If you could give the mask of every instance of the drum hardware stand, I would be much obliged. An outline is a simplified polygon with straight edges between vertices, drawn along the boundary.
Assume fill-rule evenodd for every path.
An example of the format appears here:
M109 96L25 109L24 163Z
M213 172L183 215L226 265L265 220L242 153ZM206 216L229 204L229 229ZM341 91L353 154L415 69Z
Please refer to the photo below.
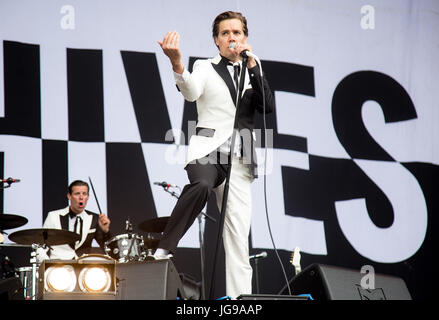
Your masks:
M131 222L130 221L129 216L126 221L126 230L128 234L129 237L128 238L132 240L133 238L133 227ZM128 261L125 262L129 262L134 259L130 257L130 256L134 242L135 241L131 241L131 242L127 255L127 256ZM139 255L138 259L140 260L141 258Z
M32 292L31 299L32 300L36 300L37 296L36 287L37 276L36 278L37 270L37 250L38 248L42 248L46 247L44 245L42 246L38 244L32 244L31 247L32 247L31 256L30 262L32 266L32 289L31 294Z
M128 239L130 239L132 240L132 225L128 216L128 219L126 221L126 231L128 234ZM130 258L130 256L132 248L134 241L132 241L131 242L127 255L128 261L126 262L129 262Z
M152 257L154 255L153 252L154 249L150 247L148 247L145 252L145 256L142 258L145 259L148 257ZM150 232L147 232L147 241L150 240L154 240L154 237L152 237ZM144 246L144 241L143 244Z
M199 231L200 253L201 275L201 300L205 300L205 278L204 257L204 244L202 228L202 216L206 217L207 218L213 222L216 223L216 219L213 218L207 214L205 212L201 211L197 218L198 219L199 227ZM163 189L174 197L178 199L179 199L179 195L178 195L173 191L169 191L168 188L163 186Z
M131 234L133 230L133 227L131 221L130 223L130 218L128 217L126 221L126 231Z

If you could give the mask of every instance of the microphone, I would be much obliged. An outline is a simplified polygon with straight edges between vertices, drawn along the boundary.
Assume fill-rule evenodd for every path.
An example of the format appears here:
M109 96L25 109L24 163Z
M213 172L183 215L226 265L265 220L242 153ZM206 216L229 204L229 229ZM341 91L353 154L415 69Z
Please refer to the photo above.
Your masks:
M251 57L257 60L259 60L257 56L251 52L245 49L246 50L244 50L240 53L242 57Z
M0 183L6 183L10 184L12 183L16 183L20 182L20 179L14 179L10 177L6 179L0 179Z
M177 185L175 185L166 183L168 182L162 181L164 182L154 182L155 185L158 185L164 187L162 188L177 187Z
M249 256L250 261L252 259L256 259L263 258L267 257L267 252L264 251L258 254L256 254Z
M251 57L256 60L260 67L261 67L261 64L260 60L256 55L249 51L245 49L240 54L241 56L246 58L247 57ZM236 46L236 42L232 42L229 44L229 48L234 49ZM262 69L263 68L259 68L261 69L260 72L261 76L263 76Z

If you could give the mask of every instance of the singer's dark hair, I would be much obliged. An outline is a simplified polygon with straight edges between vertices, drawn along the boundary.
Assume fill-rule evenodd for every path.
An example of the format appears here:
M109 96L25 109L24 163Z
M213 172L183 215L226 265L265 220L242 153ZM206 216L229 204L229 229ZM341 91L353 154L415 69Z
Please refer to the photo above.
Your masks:
M73 190L72 191L73 187L78 186L85 186L87 187L87 191L89 191L89 187L88 183L81 180L76 180L72 182L68 187L68 193L71 194L72 194Z
M246 19L240 12L227 11L218 15L215 19L212 26L212 34L214 39L218 36L219 30L219 26L220 22L225 20L232 19L237 19L241 21L242 22L243 30L245 36L248 36L247 20Z

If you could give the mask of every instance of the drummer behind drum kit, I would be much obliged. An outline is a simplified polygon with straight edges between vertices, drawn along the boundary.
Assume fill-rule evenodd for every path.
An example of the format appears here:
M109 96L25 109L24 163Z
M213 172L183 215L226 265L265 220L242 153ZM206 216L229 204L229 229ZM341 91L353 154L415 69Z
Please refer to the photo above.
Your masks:
M36 258L38 248L43 248L54 245L72 244L81 239L79 234L65 230L41 228L42 229L27 229L14 232L8 236L10 240L20 245L30 246L32 249L30 262L32 266L16 268L10 271L8 267L12 265L7 256L1 257L0 280L15 277L20 278L23 287L18 289L18 291L24 290L24 299L36 300L38 289L38 271L39 265ZM162 233L165 227L169 217L162 217L145 221L138 225L139 229L148 233L146 239L142 236L132 232L132 226L128 219L126 222L126 229L127 233L118 235L105 242L105 253L104 257L114 259L119 263L140 262L148 260L153 254L158 245L159 240L151 235L151 233ZM18 228L26 224L29 221L24 217L16 215L0 213L0 243L3 243L3 230Z

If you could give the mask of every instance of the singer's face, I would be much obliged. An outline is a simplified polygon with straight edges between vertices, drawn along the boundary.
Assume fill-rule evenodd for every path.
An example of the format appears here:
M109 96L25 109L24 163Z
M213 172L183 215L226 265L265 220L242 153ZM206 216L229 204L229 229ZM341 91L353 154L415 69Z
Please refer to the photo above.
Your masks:
M219 22L218 34L215 38L215 42L219 49L221 55L226 58L234 62L238 61L240 59L235 50L229 47L232 42L241 44L245 43L247 38L244 33L243 29L243 25L241 21L237 19L229 19Z
M87 204L87 202L89 198L89 194L87 186L74 186L72 189L72 194L68 193L67 196L70 201L70 207L74 213L81 213L85 208Z

